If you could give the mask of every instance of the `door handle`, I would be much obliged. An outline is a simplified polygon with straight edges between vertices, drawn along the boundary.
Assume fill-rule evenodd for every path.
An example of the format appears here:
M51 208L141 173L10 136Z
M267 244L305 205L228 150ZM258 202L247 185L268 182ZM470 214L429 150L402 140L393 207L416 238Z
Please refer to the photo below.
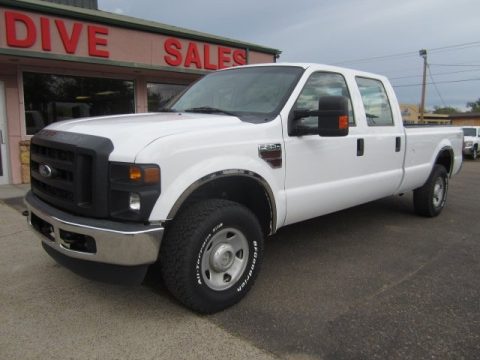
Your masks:
M364 140L363 138L359 138L358 140L357 138L357 156L363 156L364 154Z
M395 150L396 152L400 152L401 148L401 137L396 137Z

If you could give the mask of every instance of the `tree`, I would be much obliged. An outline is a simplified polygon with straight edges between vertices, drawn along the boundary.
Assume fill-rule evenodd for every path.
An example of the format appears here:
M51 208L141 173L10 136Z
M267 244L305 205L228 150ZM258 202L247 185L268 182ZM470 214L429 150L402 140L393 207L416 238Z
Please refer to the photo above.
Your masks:
M440 107L436 106L433 112L435 114L448 114L446 115L454 114L462 112L456 108L449 106L444 107Z
M477 101L473 102L469 102L467 103L467 107L470 108L469 112L474 113L480 113L480 97Z

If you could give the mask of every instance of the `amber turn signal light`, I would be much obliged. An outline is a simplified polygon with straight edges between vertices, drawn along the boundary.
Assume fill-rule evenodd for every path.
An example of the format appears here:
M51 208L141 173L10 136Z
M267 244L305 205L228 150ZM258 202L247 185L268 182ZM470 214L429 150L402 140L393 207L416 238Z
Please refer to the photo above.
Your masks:
M140 168L136 166L130 166L129 171L129 179L133 181L140 181L142 178L142 172Z
M148 168L144 168L144 182L148 184L160 183L160 169L157 167L150 167Z
M343 116L339 116L339 129L348 129L349 122L348 117L347 115L341 115Z
M129 171L129 179L136 182L141 181L146 184L152 184L160 182L160 169L157 167L144 167L143 169L137 166L130 166Z

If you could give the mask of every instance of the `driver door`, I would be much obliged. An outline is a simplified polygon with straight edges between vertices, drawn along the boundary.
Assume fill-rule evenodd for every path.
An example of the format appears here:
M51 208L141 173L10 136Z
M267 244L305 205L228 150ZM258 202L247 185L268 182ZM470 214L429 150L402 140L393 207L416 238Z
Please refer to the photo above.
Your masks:
M322 71L311 74L295 103L290 114L293 118L293 110L317 110L319 98L323 96L343 96L348 99L349 113L349 135L342 137L322 137L318 135L289 136L285 138L286 166L286 179L285 186L287 202L286 225L349 207L362 200L363 196L355 186L360 167L364 161L364 155L358 153L358 140L363 134L362 129L356 126L350 93L345 79L342 74ZM308 117L299 120L302 126L318 128L318 121L316 117Z

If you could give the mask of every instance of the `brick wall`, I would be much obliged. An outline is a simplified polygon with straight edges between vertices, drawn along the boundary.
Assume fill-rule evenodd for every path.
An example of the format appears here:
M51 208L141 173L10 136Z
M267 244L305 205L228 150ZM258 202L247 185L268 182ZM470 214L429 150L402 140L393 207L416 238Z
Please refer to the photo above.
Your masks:
M30 140L24 140L19 143L20 147L20 151L21 171L21 175L22 183L26 184L31 182L30 181Z

